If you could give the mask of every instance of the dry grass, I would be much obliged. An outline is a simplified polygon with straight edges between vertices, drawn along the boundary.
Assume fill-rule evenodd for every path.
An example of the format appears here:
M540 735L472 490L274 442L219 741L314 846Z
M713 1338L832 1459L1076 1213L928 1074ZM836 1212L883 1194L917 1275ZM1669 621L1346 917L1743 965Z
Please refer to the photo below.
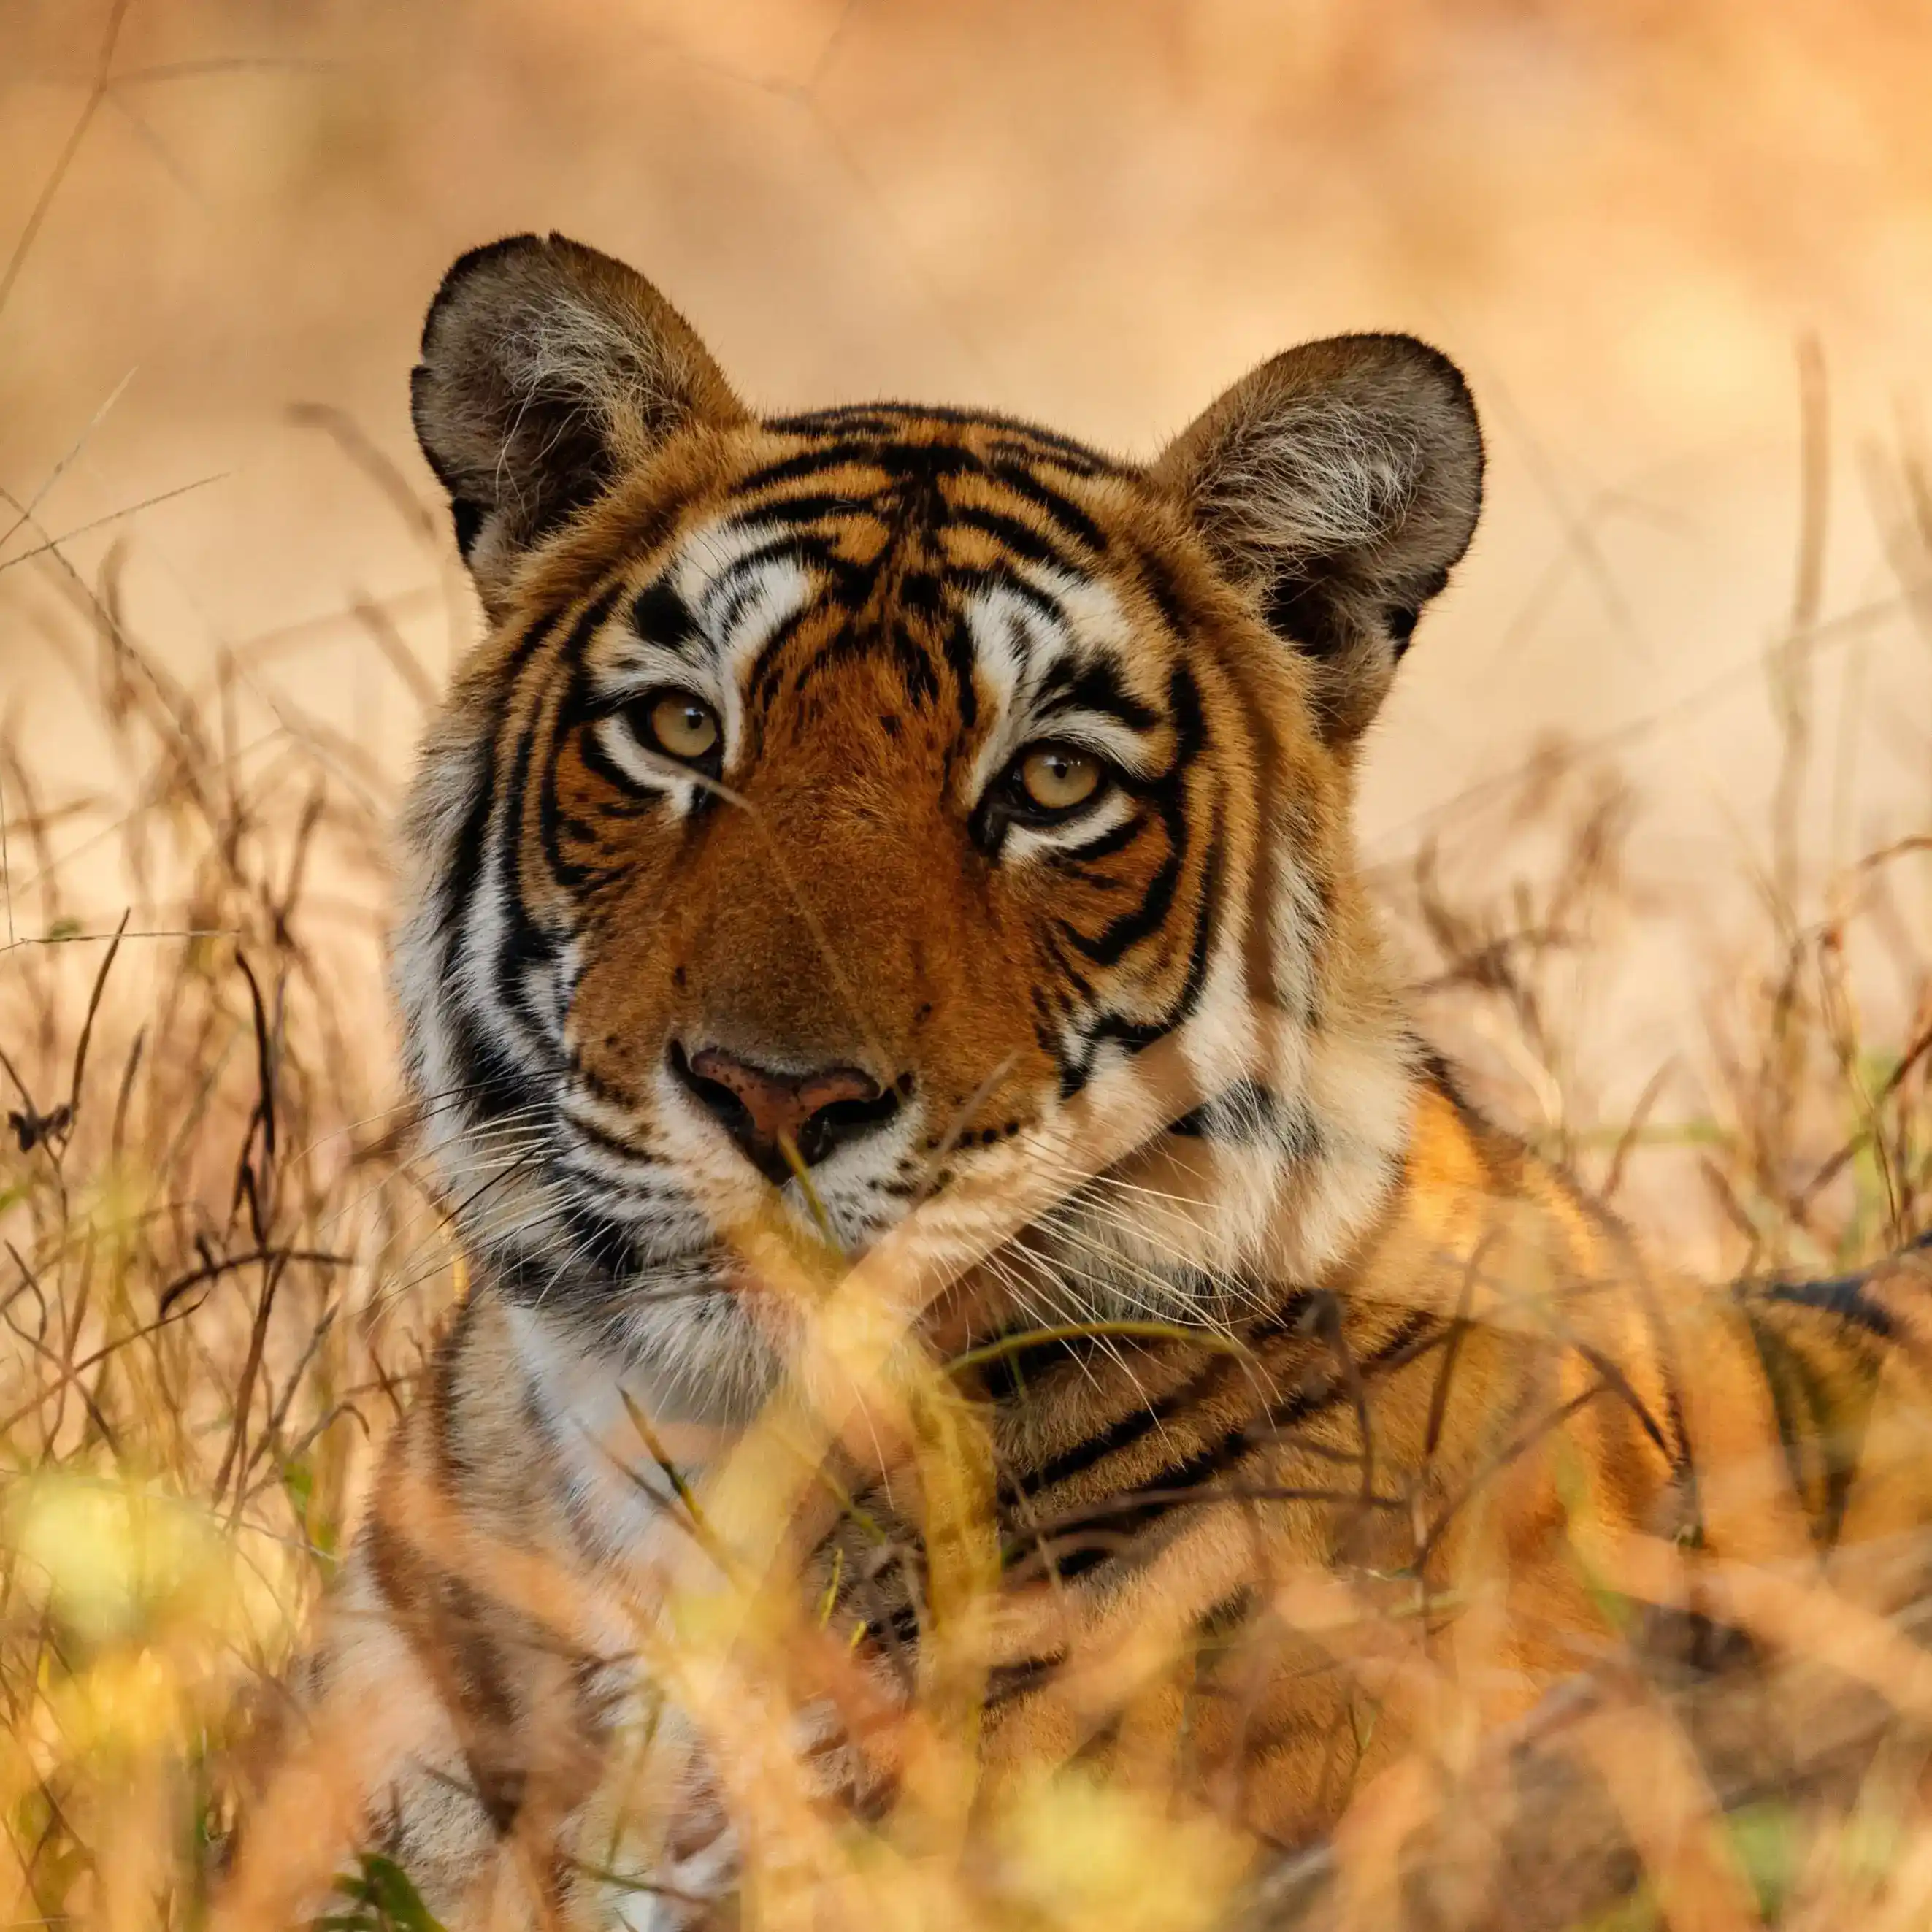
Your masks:
M237 1802L245 1743L350 1533L374 1447L401 1408L459 1278L438 1209L413 1178L380 1012L375 938L344 910L380 871L388 776L257 694L245 650L188 688L143 648L114 568L86 583L46 556L62 640L91 639L109 801L40 770L17 734L2 746L8 891L0 1022L13 1127L0 1174L0 1892L8 1924L196 1925ZM994 1573L984 1444L946 1376L890 1367L890 1336L845 1298L810 1343L910 1446L927 1501L928 1628L911 1713L895 1714L900 1795L867 1826L828 1822L784 1742L786 1715L824 1698L863 1720L872 1695L788 1582L788 1523L842 1418L802 1401L767 1420L685 1516L692 1544L727 1580L683 1579L669 1622L639 1610L636 1638L650 1678L698 1718L752 1850L750 1908L758 1922L1171 1929L1209 1926L1916 1926L1932 1911L1932 1826L1921 1790L1932 1732L1932 1670L1915 1610L1880 1618L1814 1581L1700 1566L1670 1546L1576 1544L1614 1600L1624 1640L1507 1733L1483 1732L1456 1668L1381 1599L1336 1577L1284 1580L1278 1616L1326 1636L1408 1714L1414 1748L1358 1802L1333 1842L1255 1870L1211 1808L1080 1782L988 1790L972 1753L975 1634ZM1386 897L1416 960L1421 1008L1512 1124L1612 1198L1653 1167L1700 1190L1726 1268L1826 1268L1873 1259L1921 1230L1932 1172L1932 976L1923 839L1822 872L1802 816L1820 766L1808 676L1820 623L1814 576L1801 564L1792 627L1774 664L1787 746L1756 935L1736 938L1698 1080L1644 1078L1621 1116L1587 1088L1576 1053L1590 970L1638 922L1663 920L1628 871L1628 793L1604 760L1554 749L1444 826ZM343 1924L421 1924L405 1875L365 1860L341 1898ZM1895 467L1898 565L1908 590L1928 580L1932 496L1911 459ZM495 1576L565 1627L578 1613L569 1579ZM1749 1636L1714 1668L1695 1609ZM74 877L120 878L118 902L68 903ZM403 647L376 610L354 616L394 669ZM634 1834L612 1829L614 1865L649 1835L647 1793ZM1154 1654L1106 1659L1108 1671L1160 1671Z
M1 1202L8 1278L0 1298L5 1575L0 1862L10 1918L136 1924L193 1921L207 1849L226 1826L239 1694L272 1678L338 1558L366 1450L400 1410L452 1280L437 1211L411 1184L380 1002L375 938L346 909L384 862L383 776L287 716L262 718L244 652L223 660L206 689L178 685L135 640L112 562L97 586L55 568L82 637L92 632L106 798L70 784L55 796L15 734L0 749L8 811L4 1051L10 1129ZM123 880L124 905L104 920L66 896L71 876Z

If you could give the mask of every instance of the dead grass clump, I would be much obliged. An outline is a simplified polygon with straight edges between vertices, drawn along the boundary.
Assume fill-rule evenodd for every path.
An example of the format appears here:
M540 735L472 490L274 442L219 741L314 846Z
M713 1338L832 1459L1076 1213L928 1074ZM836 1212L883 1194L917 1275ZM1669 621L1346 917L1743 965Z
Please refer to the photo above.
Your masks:
M14 1922L190 1923L230 1798L226 1763L249 1686L269 1684L340 1552L366 1451L404 1403L450 1276L435 1210L409 1183L377 984L374 932L344 909L380 872L380 809L334 747L260 712L243 653L224 659L206 690L182 685L140 644L120 602L118 561L93 588L59 579L94 639L100 772L122 776L116 796L53 790L17 730L0 743L7 813L7 944L0 967L0 1069L10 1088L0 1222L5 1237L0 1376L0 1884Z
M193 688L142 649L112 563L97 586L59 578L95 652L94 712L122 796L55 790L18 734L0 746L7 806L8 949L0 961L0 1067L12 1089L0 1201L8 1273L0 1298L0 1883L10 1922L126 1928L199 1924L233 1810L250 1724L274 1714L277 1677L344 1546L374 1442L405 1406L458 1268L405 1156L370 928L352 914L380 875L386 778L349 746L263 706L240 652ZM1932 1904L1932 1839L1922 1792L1932 1709L1919 1544L1870 1552L1887 1574L1792 1575L1712 1564L1673 1544L1574 1539L1619 1637L1518 1725L1487 1730L1430 1612L1330 1574L1282 1579L1276 1625L1321 1638L1380 1700L1400 1701L1416 1744L1365 1792L1330 1843L1262 1860L1174 1775L1115 1788L1079 1777L989 1786L973 1750L994 1477L970 1406L940 1366L907 1367L866 1307L808 1287L828 1312L808 1341L919 1473L922 1642L910 1709L887 1715L796 1586L791 1518L846 1424L800 1398L769 1416L704 1495L675 1497L695 1562L670 1617L626 1606L648 1682L696 1720L748 1850L748 1915L768 1924L880 1920L964 1928L1700 1927L1915 1925ZM1612 1197L1694 1186L1712 1273L1863 1265L1919 1232L1932 1172L1932 969L1917 838L1816 875L1795 815L1814 749L1797 646L1784 655L1788 768L1758 929L1726 957L1697 1064L1607 1070L1588 1051L1594 974L1641 928L1677 916L1634 881L1634 795L1602 762L1555 750L1432 843L1387 897L1413 944L1423 1011L1510 1124ZM892 1726L898 1795L864 1822L826 1815L792 1745L808 1713L830 1705L852 1724ZM652 1769L624 1760L601 1873L646 1890ZM347 1864L338 1923L422 1925L408 1874L367 1855ZM490 1580L556 1628L585 1613L571 1580L520 1572L508 1558ZM1932 530L1906 465L1898 554L1916 584ZM1174 1659L1157 1632L1104 1666L1158 1681ZM1135 1739L1145 1765L1183 1762L1173 1737ZM1794 638L1816 630L1815 596L1802 587Z

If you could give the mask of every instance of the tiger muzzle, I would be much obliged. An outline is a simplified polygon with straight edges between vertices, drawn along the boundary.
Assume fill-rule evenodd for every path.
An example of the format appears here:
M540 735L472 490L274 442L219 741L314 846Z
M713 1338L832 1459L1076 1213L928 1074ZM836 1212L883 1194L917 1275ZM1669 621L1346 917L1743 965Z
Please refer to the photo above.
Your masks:
M824 1160L836 1148L886 1124L900 1108L902 1086L883 1088L874 1078L854 1066L838 1065L796 1074L758 1065L712 1046L690 1054L674 1042L669 1054L671 1070L692 1096L718 1123L752 1164L776 1185L782 1185L794 1171L788 1144L800 1164L808 1167Z

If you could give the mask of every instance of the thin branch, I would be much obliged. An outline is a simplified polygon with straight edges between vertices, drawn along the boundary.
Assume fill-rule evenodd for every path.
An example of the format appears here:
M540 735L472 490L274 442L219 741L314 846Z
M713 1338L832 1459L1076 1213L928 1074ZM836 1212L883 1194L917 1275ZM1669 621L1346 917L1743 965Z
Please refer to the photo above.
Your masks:
M232 472L221 471L154 495L76 526L1 562L0 574L58 550L58 547L81 536L124 520L145 510L199 490L226 479ZM7 534L10 538L26 519L22 518Z
M130 0L113 0L95 74L80 114L38 197L4 271L0 272L0 312L3 312L33 244L94 116L110 87L111 67Z
M354 1256L310 1248L256 1248L222 1258L206 1260L202 1266L173 1279L163 1292L158 1305L164 1312L188 1290L214 1280L227 1273L272 1260L284 1264L300 1264L337 1267L352 1265Z
M68 1103L70 1131L78 1112L81 1090L93 1028L106 983L131 916L131 908L124 912L94 979L76 1047L70 1078Z

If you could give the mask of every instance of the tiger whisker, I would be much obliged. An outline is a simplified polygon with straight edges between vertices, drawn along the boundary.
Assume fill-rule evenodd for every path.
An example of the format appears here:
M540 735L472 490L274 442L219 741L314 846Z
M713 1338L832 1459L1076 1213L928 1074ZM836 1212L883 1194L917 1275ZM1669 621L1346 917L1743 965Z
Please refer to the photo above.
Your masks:
M1271 1312L1273 1302L1240 1274L1216 1266L1162 1238L1160 1228L1121 1216L1112 1223L1208 1282L1220 1294L1261 1315ZM1080 1204L1075 1203L1046 1212L1036 1225L1053 1227L1064 1238L1095 1254L1118 1258L1120 1265L1145 1268L1145 1264L1118 1250L1103 1248L1093 1240L1090 1230L1078 1219L1070 1220L1066 1216L1081 1214Z
M1046 1281L1050 1259L1022 1246L1012 1251L1018 1256L1034 1263L1039 1272L1035 1286L1047 1298L1048 1311L1068 1324L1077 1326L1090 1317L1090 1312L1064 1301ZM1150 1406L1150 1400L1117 1342L1112 1338L1097 1333L1093 1338L1100 1348L1107 1354L1142 1400L1143 1406ZM1160 1312L1153 1304L1130 1303L1140 1313L1157 1316ZM1097 1288L1108 1286L1099 1279L1076 1269L1080 1277Z
M1130 1272L1139 1280L1170 1292L1162 1304L1146 1305L1142 1312L1168 1316L1173 1312L1172 1290L1177 1285L1145 1262L1115 1249L1102 1246L1078 1220L1070 1220L1060 1210L1051 1210L1039 1217L1034 1226L1054 1236L1074 1252ZM1233 1340L1232 1328L1198 1300L1190 1298L1180 1318ZM1176 1250L1173 1258L1227 1294L1240 1293L1240 1286L1233 1277L1224 1277Z

